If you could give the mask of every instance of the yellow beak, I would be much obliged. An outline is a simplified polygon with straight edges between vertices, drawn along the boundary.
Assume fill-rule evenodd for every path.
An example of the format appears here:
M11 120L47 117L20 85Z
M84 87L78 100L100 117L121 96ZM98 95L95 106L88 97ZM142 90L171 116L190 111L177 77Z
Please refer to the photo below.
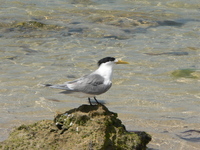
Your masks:
M130 64L128 62L120 60L119 60L115 63L118 64Z

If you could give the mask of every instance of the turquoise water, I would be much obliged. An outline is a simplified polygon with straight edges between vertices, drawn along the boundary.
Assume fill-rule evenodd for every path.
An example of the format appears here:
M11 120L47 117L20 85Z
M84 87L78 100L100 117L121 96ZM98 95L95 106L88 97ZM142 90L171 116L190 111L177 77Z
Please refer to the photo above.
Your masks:
M119 65L114 67L113 82L113 87L106 93L97 97L101 101L105 102L107 107L111 110L118 113L128 130L141 130L146 131L154 137L147 147L154 149L160 149L164 150L175 149L180 150L199 149L200 136L198 132L200 129L200 95L199 91L200 71L200 65L199 61L200 53L200 17L199 5L196 0L188 1L175 0L163 1L151 1L145 0L127 1L88 1L74 0L69 1L65 0L55 1L48 0L44 1L25 1L3 0L0 6L0 57L1 71L0 78L1 82L0 91L0 127L1 141L7 138L8 134L12 127L17 126L23 123L28 123L43 119L52 119L57 111L65 111L83 104L87 103L87 99L72 95L61 95L58 90L41 87L40 84L47 83L57 84L72 80L95 70L97 67L96 63L100 59L107 56L113 56L130 62L130 65ZM193 70L190 75L184 74L183 70L189 70Z

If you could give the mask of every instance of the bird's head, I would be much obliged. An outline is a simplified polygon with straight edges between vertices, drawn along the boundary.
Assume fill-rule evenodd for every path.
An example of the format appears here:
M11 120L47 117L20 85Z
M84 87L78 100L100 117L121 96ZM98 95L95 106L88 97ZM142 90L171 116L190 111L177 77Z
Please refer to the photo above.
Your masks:
M102 64L130 64L128 62L120 60L121 59L117 59L113 57L104 57L106 58L102 58L102 59L98 61L98 66L100 66Z

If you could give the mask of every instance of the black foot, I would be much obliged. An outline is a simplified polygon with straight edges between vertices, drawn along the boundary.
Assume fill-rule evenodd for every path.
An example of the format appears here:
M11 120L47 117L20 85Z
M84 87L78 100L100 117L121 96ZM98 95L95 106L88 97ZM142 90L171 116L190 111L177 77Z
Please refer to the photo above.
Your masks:
M91 106L92 106L92 104L90 98L88 96L88 100Z
M91 106L93 106L91 100L89 96L88 99L88 100ZM102 103L98 102L98 101L95 96L94 99L98 105Z
M101 104L101 103L97 101L96 97L94 97L94 101L95 100L97 104Z

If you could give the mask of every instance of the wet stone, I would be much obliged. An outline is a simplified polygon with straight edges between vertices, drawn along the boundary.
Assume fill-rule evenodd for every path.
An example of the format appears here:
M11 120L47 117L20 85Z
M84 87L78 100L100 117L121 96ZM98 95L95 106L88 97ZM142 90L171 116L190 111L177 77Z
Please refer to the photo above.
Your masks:
M176 70L172 72L172 76L178 78L191 78L195 79L199 78L197 74L196 70L192 69L179 69L181 70Z
M147 145L151 140L151 136L145 132L141 131L133 132L128 132L125 127L122 123L117 117L117 113L112 112L108 110L108 108L101 104L97 105L81 105L80 107L72 109L61 114L57 114L53 121L51 120L47 120L39 121L33 124L29 125L22 125L14 130L10 135L8 139L0 143L0 149L6 150L7 149L18 150L23 149L27 149L31 150L36 149L54 149L65 150L66 148L72 150L86 150L90 149L103 150L145 150Z

